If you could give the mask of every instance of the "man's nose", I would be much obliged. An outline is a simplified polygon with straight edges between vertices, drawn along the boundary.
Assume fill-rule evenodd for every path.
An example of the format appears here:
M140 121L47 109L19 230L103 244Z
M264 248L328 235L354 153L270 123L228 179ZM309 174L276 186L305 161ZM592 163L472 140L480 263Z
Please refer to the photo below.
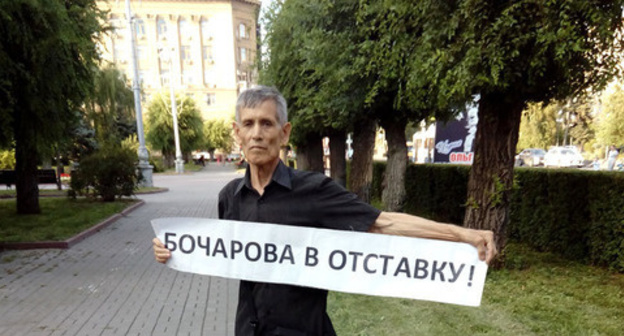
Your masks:
M262 131L261 127L259 123L256 123L253 127L251 133L253 138L256 139L261 139L262 137Z

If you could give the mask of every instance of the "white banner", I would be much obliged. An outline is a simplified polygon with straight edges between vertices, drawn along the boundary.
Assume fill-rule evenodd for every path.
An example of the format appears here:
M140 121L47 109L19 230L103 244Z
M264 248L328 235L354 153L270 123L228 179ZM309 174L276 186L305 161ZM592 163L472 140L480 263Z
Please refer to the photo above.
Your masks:
M387 235L248 222L197 218L162 218L151 221L157 237L173 252L167 264L171 268L179 271L253 281L289 284L351 293L416 299L471 306L480 306L487 270L487 263L479 260L476 248L467 244Z

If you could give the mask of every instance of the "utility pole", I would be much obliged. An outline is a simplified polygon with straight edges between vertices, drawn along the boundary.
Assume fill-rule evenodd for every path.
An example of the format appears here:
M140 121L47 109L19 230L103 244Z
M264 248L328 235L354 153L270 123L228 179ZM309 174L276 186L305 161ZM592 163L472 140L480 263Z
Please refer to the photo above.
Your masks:
M149 154L145 145L145 141L142 116L140 92L140 81L138 69L138 63L136 51L136 39L133 22L133 17L131 11L129 0L125 0L126 8L126 15L128 22L128 30L130 38L130 44L133 72L133 84L132 88L134 95L134 99L136 115L137 129L137 133L139 142L138 155L139 160L138 167L141 173L143 179L140 181L140 185L144 187L153 187L153 181L152 177L153 167L149 163Z

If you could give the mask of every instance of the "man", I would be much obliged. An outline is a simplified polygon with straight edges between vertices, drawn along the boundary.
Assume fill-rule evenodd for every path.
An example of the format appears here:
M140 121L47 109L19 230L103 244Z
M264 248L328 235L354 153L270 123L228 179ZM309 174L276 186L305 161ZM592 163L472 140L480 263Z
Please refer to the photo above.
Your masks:
M299 171L286 167L279 158L280 148L288 143L292 125L287 120L286 102L282 95L274 88L259 86L240 93L236 107L236 120L233 125L235 136L242 148L248 164L245 177L233 180L220 191L219 198L219 218L226 219L358 231L465 242L477 247L480 259L489 262L496 254L492 232L466 229L454 225L438 223L406 214L382 212L363 202L322 174ZM236 335L336 335L326 311L327 290L287 285L241 281L236 322ZM156 261L165 263L171 254L156 237L153 244Z

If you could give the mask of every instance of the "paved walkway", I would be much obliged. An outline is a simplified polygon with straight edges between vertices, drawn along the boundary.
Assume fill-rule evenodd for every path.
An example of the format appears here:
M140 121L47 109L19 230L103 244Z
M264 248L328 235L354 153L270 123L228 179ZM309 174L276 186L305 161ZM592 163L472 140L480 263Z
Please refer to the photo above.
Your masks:
M177 272L155 262L151 248L151 240L154 236L150 223L151 218L177 216L217 218L217 195L222 186L236 176L231 166L222 167L210 164L201 172L182 175L154 175L155 186L170 188L170 192L139 196L147 203L107 228L67 250L8 251L0 253L0 334L9 336L30 335L233 335L233 331L238 285L237 281Z

